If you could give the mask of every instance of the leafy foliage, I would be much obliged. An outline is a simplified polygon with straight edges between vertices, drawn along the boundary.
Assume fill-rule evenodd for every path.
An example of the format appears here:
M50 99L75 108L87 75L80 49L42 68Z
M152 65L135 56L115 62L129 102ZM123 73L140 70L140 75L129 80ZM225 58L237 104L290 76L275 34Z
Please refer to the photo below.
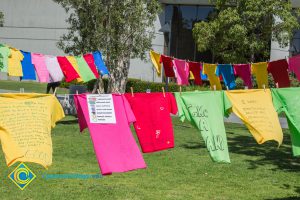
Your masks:
M297 18L299 14L298 10L292 11L291 0L214 0L216 7L215 11L210 14L208 21L203 21L195 24L193 30L193 34L197 44L198 50L202 52L207 50L211 50L215 58L219 62L237 62L235 63L251 61L266 61L269 57L271 40L277 40L282 47L289 45L289 40L293 35L293 31L299 28L299 24Z
M70 25L69 32L63 36L57 45L67 53L75 54L76 55L92 51L97 49L101 51L106 59L107 64L111 73L111 77L110 86L117 90L121 91L125 89L128 74L130 58L134 58L138 57L144 59L146 50L150 50L152 40L154 37L154 30L153 26L160 8L160 3L156 0L125 0L121 1L117 0L53 0L62 5L70 15L67 21Z

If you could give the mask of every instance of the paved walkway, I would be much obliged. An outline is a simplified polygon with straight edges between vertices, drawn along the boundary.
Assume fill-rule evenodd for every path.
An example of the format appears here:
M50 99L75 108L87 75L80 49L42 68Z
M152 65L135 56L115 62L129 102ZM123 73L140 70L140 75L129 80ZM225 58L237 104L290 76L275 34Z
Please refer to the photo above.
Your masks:
M0 89L0 93L19 93L19 91L10 90Z
M233 123L242 124L244 123L234 114L231 114L230 117L224 119L225 122ZM279 120L282 128L288 128L288 126L286 118L281 118L280 116Z

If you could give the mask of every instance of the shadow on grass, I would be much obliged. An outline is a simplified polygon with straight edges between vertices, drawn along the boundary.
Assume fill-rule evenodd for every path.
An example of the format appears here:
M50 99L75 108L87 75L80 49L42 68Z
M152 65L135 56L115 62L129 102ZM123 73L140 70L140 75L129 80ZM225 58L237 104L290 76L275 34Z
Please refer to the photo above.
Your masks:
M284 139L283 144L277 149L278 144L273 141L268 141L263 144L257 144L253 137L249 136L240 136L238 135L229 137L228 140L229 152L232 153L241 154L254 157L256 159L246 160L250 165L249 169L256 169L260 166L267 165L273 165L271 170L281 170L295 172L300 172L300 159L296 157L293 157L292 152L291 146L288 144L291 144L290 138L289 134L284 133Z
M78 119L74 119L70 120L66 120L58 121L57 124L61 124L65 125L72 124L77 124L78 123Z
M263 144L258 144L252 136L250 132L245 127L239 126L235 126L237 127L228 128L227 134L229 153L232 154L236 154L252 156L243 160L243 161L249 163L249 169L256 169L262 166L269 165L272 171L280 170L281 171L300 172L300 158L292 156L292 149L291 145L290 134L285 129L284 134L283 144L278 148L278 144L274 141L268 141ZM188 149L195 149L206 148L203 143L193 141L180 145L180 147ZM248 134L250 135L245 135L244 133Z
M298 194L299 195L295 196L280 198L269 198L264 200L300 200L300 187L296 187L295 190L296 194L297 192ZM283 187L285 189L290 189L291 186L286 184L284 184Z

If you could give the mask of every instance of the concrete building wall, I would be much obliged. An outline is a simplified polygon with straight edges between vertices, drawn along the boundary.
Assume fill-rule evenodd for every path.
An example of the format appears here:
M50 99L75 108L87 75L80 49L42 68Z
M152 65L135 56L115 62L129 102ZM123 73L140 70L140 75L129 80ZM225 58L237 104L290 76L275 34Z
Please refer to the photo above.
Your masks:
M67 32L68 25L65 21L68 16L67 15L62 7L51 0L0 0L0 10L4 13L5 19L4 27L0 27L0 43L4 43L23 50L27 51L53 55L64 55L63 51L57 48L56 44L62 35ZM129 77L150 81L161 82L161 78L156 75L149 57L147 61L143 61L139 59L132 59L129 72ZM163 53L164 49L164 35L158 30L165 24L164 19L164 13L163 13L157 17L155 24L155 38L153 41L153 49L158 52ZM289 48L280 48L277 42L272 42L271 59L272 60L283 58L289 54ZM160 0L161 3L166 4L206 5L210 5L209 0ZM300 2L296 0L292 1L294 7L300 7ZM6 74L0 74L0 79L7 79Z
M0 11L3 12L5 19L4 27L0 27L0 43L4 43L22 50L39 53L53 55L65 55L63 51L59 49L56 45L62 35L67 32L68 25L65 21L68 16L60 5L50 0L0 0ZM150 60L146 61L142 61L139 59L133 59L131 62L131 66L129 72L129 77L152 81L161 81L161 78L157 77L155 73L153 73L153 68ZM153 49L162 53L163 49L164 39L163 34L157 31L161 28L160 19L158 16L156 23L156 37L153 42ZM7 77L5 73L0 73L0 79L10 79L19 80L19 78L13 77Z

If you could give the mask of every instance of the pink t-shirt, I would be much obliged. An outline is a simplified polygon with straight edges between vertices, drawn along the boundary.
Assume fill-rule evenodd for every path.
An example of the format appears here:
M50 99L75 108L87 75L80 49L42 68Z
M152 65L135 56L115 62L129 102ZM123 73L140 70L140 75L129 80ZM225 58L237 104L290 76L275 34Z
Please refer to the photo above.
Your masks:
M252 85L251 75L250 64L235 64L233 65L234 69L234 73L235 75L240 77L244 82L244 85L248 87L250 89L252 89L253 86Z
M188 80L189 74L189 67L186 61L184 60L175 59L173 60L173 64L176 80L177 78L177 84L180 85L187 85L189 84Z
M130 129L130 123L135 122L135 117L127 100L123 95L113 94L113 100L116 118L116 124L102 124L90 123L86 94L79 95L75 95L74 98L77 111L78 115L79 126L81 131L87 127L88 127L94 147L99 166L103 175L107 175L116 172L124 172L137 169L146 168L145 162L133 136Z
M297 77L298 80L300 80L300 55L296 55L298 56L294 56L290 58L289 59L289 69L292 73L293 71Z
M32 53L31 55L32 59L32 64L34 65L37 75L39 79L39 82L43 82L48 83L49 81L50 74L49 73L45 62L45 58L44 55L36 53Z
M62 80L64 77L63 73L58 62L56 57L54 56L47 55L46 54L45 59L46 66L49 72L51 78L53 82L58 82L62 81Z

